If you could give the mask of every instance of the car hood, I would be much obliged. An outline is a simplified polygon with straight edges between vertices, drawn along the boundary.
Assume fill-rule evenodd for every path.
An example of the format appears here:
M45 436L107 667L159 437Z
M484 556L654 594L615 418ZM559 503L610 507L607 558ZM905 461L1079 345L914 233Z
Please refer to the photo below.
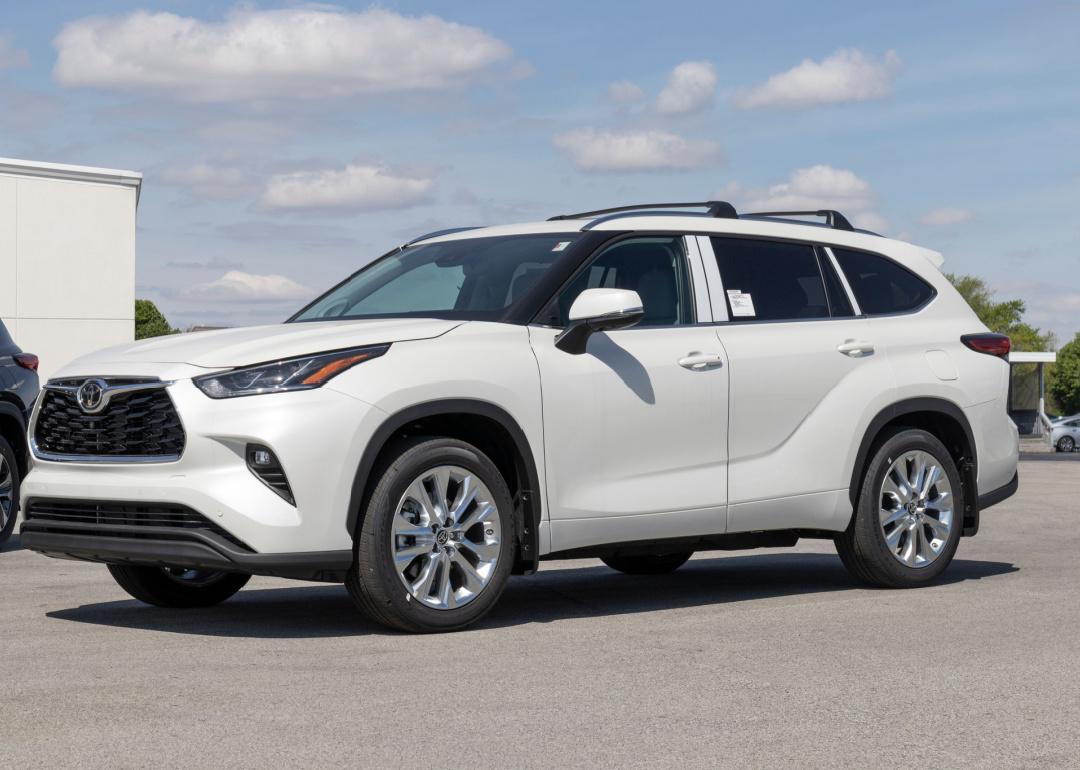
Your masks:
M443 335L464 322L433 319L372 319L345 321L328 321L282 324L170 335L109 348L79 358L64 368L64 374L75 375L123 371L138 375L140 364L183 364L212 369L231 368L350 347L431 338Z

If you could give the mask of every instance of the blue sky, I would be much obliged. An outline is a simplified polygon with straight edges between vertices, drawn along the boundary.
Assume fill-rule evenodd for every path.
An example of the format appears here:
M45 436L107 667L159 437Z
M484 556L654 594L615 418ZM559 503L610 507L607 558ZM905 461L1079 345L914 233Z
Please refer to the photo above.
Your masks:
M1004 296L1026 299L1029 319L1067 341L1080 326L1080 2L829 3L473 2L295 3L42 1L4 4L0 10L0 156L141 170L146 175L139 215L137 294L155 300L175 325L279 321L307 298L411 235L447 226L529 220L569 211L637 201L726 197L742 208L771 204L833 205L863 224L944 252L948 269L982 275Z

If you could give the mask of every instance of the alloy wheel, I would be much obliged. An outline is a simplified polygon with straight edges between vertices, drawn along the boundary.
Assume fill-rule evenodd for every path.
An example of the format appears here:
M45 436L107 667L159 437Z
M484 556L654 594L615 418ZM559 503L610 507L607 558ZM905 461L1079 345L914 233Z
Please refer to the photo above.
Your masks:
M14 488L14 471L4 455L0 453L0 533L6 528L15 511Z
M1067 453L1071 453L1075 448L1075 442L1072 437L1066 436L1059 440L1058 446L1061 451Z
M946 547L954 523L953 496L950 482L940 462L927 451L916 450L906 452L892 463L885 475L880 492L880 523L887 547L894 557L907 567L922 568L936 561Z
M474 600L491 581L500 555L502 538L499 513L489 489L475 474L461 467L447 465L426 470L410 484L396 507L391 528L391 553L398 576L412 598L431 608L445 610L458 608Z

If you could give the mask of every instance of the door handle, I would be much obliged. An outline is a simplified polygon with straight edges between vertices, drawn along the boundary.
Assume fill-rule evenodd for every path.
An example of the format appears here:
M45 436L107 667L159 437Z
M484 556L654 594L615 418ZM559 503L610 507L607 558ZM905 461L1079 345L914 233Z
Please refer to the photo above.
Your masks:
M693 352L678 360L678 364L684 368L696 371L700 371L723 366L723 359L721 354L710 354Z
M874 348L873 343L851 339L848 339L836 347L838 351L853 358L858 358L868 356L874 354Z

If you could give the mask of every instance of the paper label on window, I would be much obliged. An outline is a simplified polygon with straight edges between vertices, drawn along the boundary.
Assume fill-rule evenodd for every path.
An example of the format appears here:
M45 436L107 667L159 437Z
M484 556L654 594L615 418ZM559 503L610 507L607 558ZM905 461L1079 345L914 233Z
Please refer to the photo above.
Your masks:
M729 301L733 317L752 317L756 315L751 294L735 289L727 290L727 294Z
M560 252L566 249L570 245L571 241L561 241L556 244L552 250L554 252Z

